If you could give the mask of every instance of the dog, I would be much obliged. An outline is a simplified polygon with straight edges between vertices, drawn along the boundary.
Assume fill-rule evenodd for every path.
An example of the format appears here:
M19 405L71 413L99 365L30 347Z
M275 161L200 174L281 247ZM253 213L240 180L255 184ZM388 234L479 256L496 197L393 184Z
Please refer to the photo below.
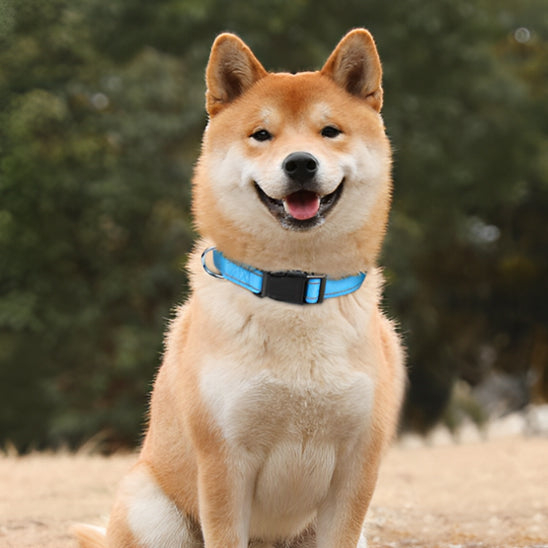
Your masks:
M76 532L82 547L141 548L353 548L366 546L363 525L376 482L380 460L397 427L405 383L404 354L396 329L379 308L383 281L377 260L386 228L392 194L391 150L380 113L383 97L380 60L370 32L356 28L342 39L319 72L268 73L243 41L229 32L216 37L206 71L206 107L209 118L193 180L193 215L201 237L189 259L192 294L178 310L166 337L164 358L153 388L148 429L137 463L122 482L106 529L80 525Z

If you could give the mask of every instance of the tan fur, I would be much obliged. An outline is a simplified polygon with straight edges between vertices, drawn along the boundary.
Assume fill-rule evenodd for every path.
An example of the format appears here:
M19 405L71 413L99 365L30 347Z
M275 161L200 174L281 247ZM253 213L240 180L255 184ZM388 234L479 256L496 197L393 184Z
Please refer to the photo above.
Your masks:
M105 532L103 529L83 524L79 524L72 527L72 533L79 539L80 545L86 548L103 548L105 545Z
M193 183L193 211L201 237L189 262L193 293L186 304L180 307L167 335L165 356L152 393L149 427L137 466L122 483L103 544L92 534L79 534L81 547L145 548L235 548L283 546L317 548L353 548L366 546L360 532L376 481L381 456L395 432L404 384L403 355L395 329L378 308L383 280L376 262L385 231L391 196L391 153L379 112L382 104L381 67L373 39L366 30L354 30L341 41L320 72L295 74L267 73L240 38L224 33L214 43L207 71L207 107L210 117ZM211 278L201 268L200 253L213 244L230 259L265 270L300 270L340 277L367 271L367 279L357 292L316 305L298 306L258 297L227 281ZM323 224L307 230L294 230L283 227L256 194L255 183L273 199L283 199L282 160L294 151L308 151L319 159L321 195L331 194L342 180L344 186L339 201L328 213ZM322 128L333 125L343 132L333 139L321 135ZM264 128L274 137L261 143L249 136Z

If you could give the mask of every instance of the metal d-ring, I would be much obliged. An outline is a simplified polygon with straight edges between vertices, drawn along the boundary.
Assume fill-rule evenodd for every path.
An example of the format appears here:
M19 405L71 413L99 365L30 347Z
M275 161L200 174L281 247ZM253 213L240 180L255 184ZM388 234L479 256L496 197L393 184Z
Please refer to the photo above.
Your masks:
M221 273L212 271L207 265L206 263L207 255L211 252L215 251L215 247L209 247L202 253L201 258L201 262L204 269L206 273L215 278L222 279L224 279L224 277Z

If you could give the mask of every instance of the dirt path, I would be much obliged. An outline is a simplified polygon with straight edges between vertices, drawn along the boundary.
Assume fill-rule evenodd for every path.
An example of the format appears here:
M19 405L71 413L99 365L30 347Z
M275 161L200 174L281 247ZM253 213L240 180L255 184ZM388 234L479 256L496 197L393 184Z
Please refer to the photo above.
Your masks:
M523 547L548 548L548 439L534 438L528 439L518 438L466 445L413 449L393 448L386 458L368 519L369 547L474 548ZM109 458L60 455L35 455L22 458L0 457L0 548L66 548L75 546L67 532L71 524L78 521L100 523L106 518L116 485L123 474L134 461L134 455Z

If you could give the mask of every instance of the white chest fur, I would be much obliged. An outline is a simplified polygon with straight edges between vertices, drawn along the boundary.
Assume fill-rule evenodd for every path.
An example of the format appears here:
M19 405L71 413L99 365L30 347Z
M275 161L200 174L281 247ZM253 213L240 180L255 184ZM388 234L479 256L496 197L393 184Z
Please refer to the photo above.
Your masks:
M323 387L313 382L293 384L283 382L266 370L248 379L233 374L241 368L228 361L210 369L202 378L201 388L229 445L237 467L248 471L254 484L250 527L253 534L260 537L276 534L293 534L309 522L329 493L336 467L345 463L349 455L367 432L373 397L373 388L370 378L364 373L354 373L343 381Z
M367 373L353 372L327 385L313 380L292 382L285 382L267 369L248 377L241 376L242 365L228 361L209 364L201 379L201 390L229 445L239 446L253 453L268 449L271 445L288 440L335 444L349 442L367 426L372 405L373 391L372 383ZM295 363L295 367L306 368L307 364Z
M232 344L221 351L210 350L201 369L200 390L239 467L252 471L254 486L252 506L251 528L257 536L266 535L283 522L290 534L311 519L328 494L336 468L345 465L347 457L368 432L374 396L374 381L368 373L367 356L360 356L360 363L351 363L351 355L357 356L356 348L368 346L362 343L369 314L367 306L362 306L357 299L353 306L359 317L352 325L342 317L338 305L331 304L329 314L323 315L319 309L306 311L269 304L246 314L231 313L231 319L218 315L220 323L216 328L225 330Z

